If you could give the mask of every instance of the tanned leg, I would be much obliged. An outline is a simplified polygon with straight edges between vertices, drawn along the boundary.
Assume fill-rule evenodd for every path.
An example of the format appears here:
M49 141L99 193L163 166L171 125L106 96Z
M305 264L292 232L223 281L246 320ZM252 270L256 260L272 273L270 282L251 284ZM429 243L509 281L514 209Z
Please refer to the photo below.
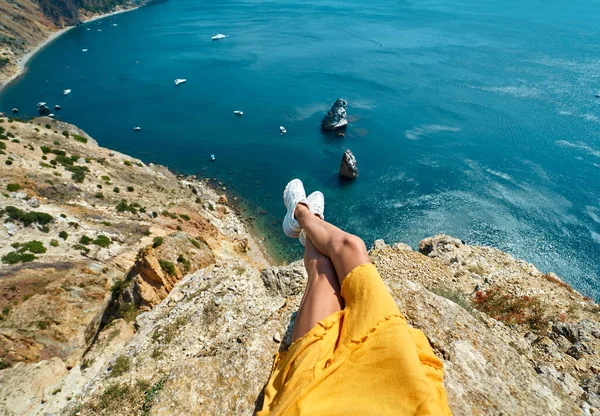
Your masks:
M320 321L324 319L333 313L341 311L343 307L343 302L340 296L340 285L332 262L325 256L318 251L312 243L307 237L305 249L304 262L308 277L307 286L297 314L292 336L292 341L302 337Z
M313 215L305 205L298 204L294 212L294 216L305 232L313 244L318 251L331 260L337 274L340 287L341 287L343 280L355 267L367 263L371 263L364 242L358 237L345 232Z

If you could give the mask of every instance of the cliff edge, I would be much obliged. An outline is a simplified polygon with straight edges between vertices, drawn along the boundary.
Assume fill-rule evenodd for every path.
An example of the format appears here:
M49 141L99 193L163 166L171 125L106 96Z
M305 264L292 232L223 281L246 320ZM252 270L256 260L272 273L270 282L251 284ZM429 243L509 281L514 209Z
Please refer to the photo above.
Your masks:
M252 237L226 196L195 177L177 177L166 169L102 147L75 126L42 117L28 122L0 117L0 369L0 413L10 415L250 414L261 405L260 392L269 375L275 353L289 344L290 321L301 299L306 277L301 261L285 266L272 266L258 240ZM369 252L407 321L424 332L446 369L445 385L453 414L526 415L598 414L600 403L600 307L552 274L544 274L531 265L493 248L471 246L447 235L423 239L417 251L399 242L391 246L377 240Z

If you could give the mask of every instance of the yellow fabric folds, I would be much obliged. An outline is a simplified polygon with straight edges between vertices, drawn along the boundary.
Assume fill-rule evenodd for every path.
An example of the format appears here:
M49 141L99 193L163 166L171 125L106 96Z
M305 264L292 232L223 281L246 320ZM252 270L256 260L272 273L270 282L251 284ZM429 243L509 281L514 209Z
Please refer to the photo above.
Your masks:
M424 334L420 331L409 327L375 268L372 264L363 264L352 271L344 280L341 294L345 302L345 309L322 320L303 337L297 340L287 351L276 355L271 376L266 387L263 408L258 415L442 415L450 415L443 383L443 364L434 354Z

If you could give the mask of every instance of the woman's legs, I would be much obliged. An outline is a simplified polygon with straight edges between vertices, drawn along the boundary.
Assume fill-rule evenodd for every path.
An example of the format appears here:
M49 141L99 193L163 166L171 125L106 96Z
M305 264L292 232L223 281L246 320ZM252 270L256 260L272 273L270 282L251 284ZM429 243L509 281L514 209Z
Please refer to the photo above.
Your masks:
M343 302L340 296L340 285L335 270L331 261L317 250L308 237L305 245L304 263L308 276L308 280L306 289L297 314L292 335L292 342L303 336L318 322L335 312L340 311L343 307Z
M311 240L314 248L332 261L339 282L339 287L341 287L344 278L356 267L366 263L371 263L364 242L358 237L345 232L313 215L307 207L302 204L298 204L294 212L294 216L309 238L307 238L307 249L309 240Z

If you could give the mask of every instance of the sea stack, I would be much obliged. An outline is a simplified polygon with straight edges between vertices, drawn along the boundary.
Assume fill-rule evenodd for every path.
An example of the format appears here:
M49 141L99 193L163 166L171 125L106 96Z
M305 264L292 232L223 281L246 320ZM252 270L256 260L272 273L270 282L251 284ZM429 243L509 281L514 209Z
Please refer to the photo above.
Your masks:
M358 175L357 162L355 157L349 148L343 155L339 173L340 177L348 179L355 179Z
M336 100L336 101L323 119L321 124L322 130L334 130L340 128L346 127L348 123L346 116L346 111L348 104L344 99L340 98Z

